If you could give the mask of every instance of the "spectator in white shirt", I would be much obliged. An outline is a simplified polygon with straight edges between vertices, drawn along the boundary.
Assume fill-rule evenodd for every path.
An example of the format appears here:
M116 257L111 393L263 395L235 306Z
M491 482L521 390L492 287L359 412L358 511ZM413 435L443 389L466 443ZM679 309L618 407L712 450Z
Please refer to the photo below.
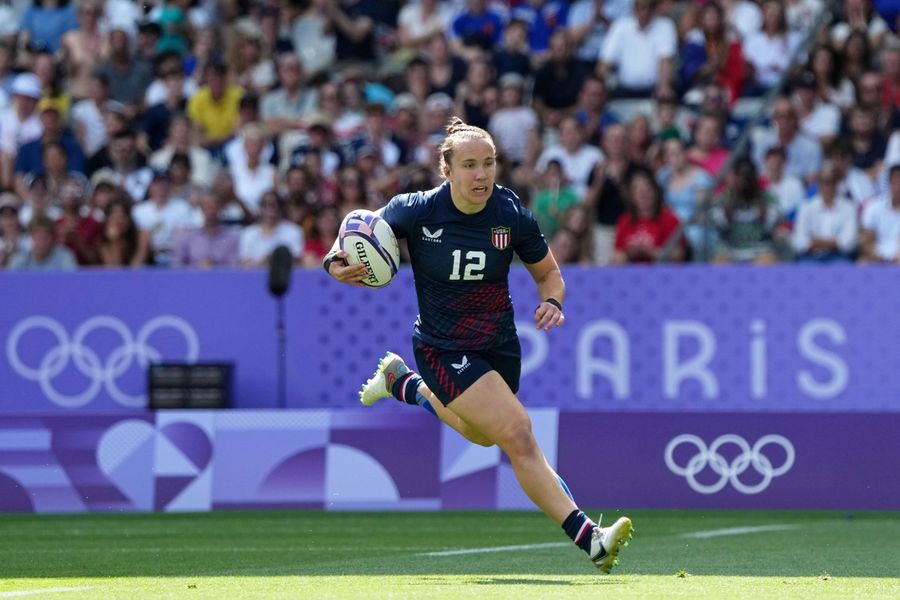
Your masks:
M555 159L561 163L566 180L581 197L586 191L591 174L596 164L603 160L603 154L599 148L585 143L585 135L583 126L574 115L565 116L560 125L560 142L547 147L541 154L538 160L537 167L537 172L543 172L548 162Z
M839 174L832 164L826 162L818 176L819 194L811 200L801 205L797 214L792 235L792 243L798 262L822 263L843 263L852 262L857 243L857 211L852 202L838 196L837 189Z
M300 227L284 218L284 202L274 189L264 193L260 203L260 217L257 223L246 228L242 232L239 244L239 252L241 263L244 267L261 267L267 265L270 257L275 248L281 245L287 246L296 262L300 261L304 244L303 234Z
M617 84L614 95L621 97L649 97L656 90L668 88L672 84L673 60L677 50L677 34L674 24L668 17L655 15L657 0L634 0L633 15L619 18L612 25L608 35L604 40L597 73L605 78L615 70L617 79Z
M888 176L888 193L871 202L865 209L863 213L861 226L862 232L862 250L861 261L867 262L900 263L900 165L895 165L890 168Z
M488 123L488 130L496 141L498 148L505 156L507 160L516 166L526 161L528 157L531 143L539 128L539 124L537 114L532 107L523 103L523 90L524 80L521 75L511 72L500 77L499 84L501 91L500 101L501 107L491 117Z
M761 92L770 88L776 84L790 64L795 52L801 43L800 34L788 30L784 9L780 1L768 0L763 5L763 25L762 30L744 39L743 53L753 70L753 80L756 92Z
M169 266L176 237L184 230L202 225L202 215L185 200L172 196L169 175L164 172L158 172L154 176L148 190L147 200L135 204L132 210L132 217L139 230L149 233L155 265Z

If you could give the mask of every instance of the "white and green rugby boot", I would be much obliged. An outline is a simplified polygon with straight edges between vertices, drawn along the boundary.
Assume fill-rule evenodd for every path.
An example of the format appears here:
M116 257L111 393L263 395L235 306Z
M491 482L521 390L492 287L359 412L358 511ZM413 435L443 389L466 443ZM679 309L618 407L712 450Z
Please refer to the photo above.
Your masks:
M613 567L617 565L619 551L629 543L633 536L633 528L632 521L627 517L621 517L609 527L602 527L598 525L594 530L592 534L590 557L595 566L602 572L608 574Z
M409 369L402 358L394 353L389 351L381 358L373 375L362 387L359 393L361 403L366 406L371 406L382 399L393 397L392 388L395 382L402 379L411 373ZM399 400L405 402L405 398L396 398Z

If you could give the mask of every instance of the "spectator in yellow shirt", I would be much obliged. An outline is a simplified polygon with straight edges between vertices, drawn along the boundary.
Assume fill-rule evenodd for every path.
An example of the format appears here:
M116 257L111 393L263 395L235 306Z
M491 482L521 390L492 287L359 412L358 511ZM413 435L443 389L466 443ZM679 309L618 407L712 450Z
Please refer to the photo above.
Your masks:
M242 88L227 83L227 70L223 63L211 63L204 68L204 85L200 87L187 104L187 113L192 122L196 124L201 134L201 143L216 155L224 142L233 135L238 124L239 103L243 93Z

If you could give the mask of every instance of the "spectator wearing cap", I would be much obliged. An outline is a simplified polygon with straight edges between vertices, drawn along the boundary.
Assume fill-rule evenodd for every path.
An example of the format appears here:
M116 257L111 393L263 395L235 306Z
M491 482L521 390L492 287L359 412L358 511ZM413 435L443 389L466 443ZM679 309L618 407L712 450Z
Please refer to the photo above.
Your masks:
M510 72L500 77L500 107L490 118L487 128L497 144L498 148L514 168L528 161L537 144L537 138L540 124L537 114L532 107L524 102L524 79L518 73Z
M617 83L613 94L618 97L649 97L656 91L670 87L673 81L673 62L677 52L677 33L673 22L668 17L655 14L658 0L635 0L632 15L616 19L603 43L597 73L604 78L615 72Z
M286 131L300 129L303 123L303 119L317 106L316 91L305 86L305 77L302 63L298 56L292 53L284 53L277 58L278 66L277 70L280 86L262 97L260 104L260 116L267 129L275 135L279 136Z
M265 192L274 189L277 184L277 170L270 160L265 158L265 149L271 145L271 138L263 125L259 123L250 123L241 130L240 137L242 147L241 160L230 160L227 166L233 180L235 193L242 203L254 214L258 214L260 201Z
M173 196L168 174L164 172L156 172L148 189L146 201L138 202L132 209L132 217L139 230L147 232L150 238L150 245L154 264L162 266L170 266L176 236L182 230L198 226L203 222L199 213L184 199Z
M147 18L142 18L135 23L136 33L134 37L134 56L136 60L152 65L157 52L157 48L164 32L160 24Z
M573 58L571 45L564 30L560 30L553 34L550 41L549 59L536 71L533 92L533 105L545 124L555 127L559 122L559 116L573 107L576 103L579 91L588 73L582 64Z
M398 40L401 47L417 51L424 50L431 35L441 34L447 30L453 17L453 11L449 3L443 0L422 0L418 2L408 3L400 9L397 20L398 28Z
M61 45L61 53L68 68L69 74L68 88L73 98L80 100L90 97L92 82L92 72L100 59L106 39L100 28L100 24L103 13L103 2L99 0L83 0L78 3L76 11L78 23L78 28L69 30L62 36Z
M809 201L800 205L795 221L791 241L798 262L826 263L847 263L854 261L858 237L857 222L857 209L851 201L838 195L839 175L831 164L826 162L817 178L819 193Z
M16 176L16 189L22 194L22 178L29 173L43 173L48 172L44 159L47 150L50 145L56 145L62 148L66 160L62 165L64 172L70 171L85 174L86 160L80 145L71 130L65 126L61 116L55 104L43 99L38 104L43 131L39 138L21 146L16 156L14 168Z
M75 136L85 155L89 158L107 144L107 132L102 112L104 104L109 100L109 82L103 74L96 72L89 76L88 92L85 98L78 101L72 106L71 117L72 126Z
M209 151L194 142L194 125L184 114L176 114L172 119L169 125L167 135L161 148L150 156L148 163L151 168L157 171L168 170L174 156L180 154L187 157L190 167L190 180L193 185L211 187L219 169L218 165Z
M818 95L818 85L815 75L810 71L804 71L794 78L793 87L793 100L800 124L801 131L824 146L834 139L839 133L841 122L841 110L835 105Z
M214 63L206 66L204 70L204 84L189 101L187 107L187 115L200 128L201 144L215 154L221 150L222 146L235 132L238 125L240 99L243 94L240 88L227 82L227 69L223 63Z
M60 48L63 35L68 31L79 28L79 24L74 7L74 3L69 0L33 0L22 15L21 28L22 43L35 47L45 48L55 54Z
M807 185L811 183L821 167L822 159L822 151L820 145L800 130L796 110L789 98L778 98L772 103L771 113L773 124L771 128L754 134L753 145L753 157L755 164L761 166L767 150L776 145L784 147L787 154L786 173L798 177Z
M203 192L199 201L199 210L202 216L202 225L183 229L176 234L175 245L172 260L172 267L214 268L219 267L236 267L240 265L239 250L240 235L236 229L224 226L221 221L222 201L213 192Z
M83 179L70 178L64 181L60 189L59 197L62 214L56 221L56 239L72 251L76 258L77 263L81 266L94 265L99 263L99 244L103 225L92 217L87 209L86 200L87 181Z
M175 70L165 74L166 94L162 101L151 105L142 115L140 125L140 146L150 152L157 152L165 143L167 134L174 119L185 112L187 105L187 98L184 93L185 78L182 72Z
M9 107L0 114L0 158L2 162L0 172L0 187L11 188L14 182L14 169L15 157L20 147L26 143L39 138L42 132L42 126L41 121L36 111L36 106L42 95L42 91L39 79L33 74L28 71L17 76L13 81L11 91L13 98L13 105Z
M489 6L487 0L466 0L465 8L457 14L451 25L451 41L455 52L469 56L473 56L482 51L490 52L501 41L504 24L503 17Z
M11 258L19 252L27 252L30 245L28 237L24 235L24 229L19 220L19 212L21 204L19 197L10 192L3 192L0 196L0 269L6 268Z
M529 77L532 72L532 59L528 44L528 25L522 21L512 20L505 26L502 43L490 54L490 61L497 77L501 77L507 73L516 73L523 77Z
M284 201L275 190L270 190L262 196L259 204L260 212L258 222L245 228L241 233L239 244L239 254L242 265L246 267L264 267L268 265L272 252L279 246L284 245L288 247L295 262L299 262L302 258L302 253L304 245L304 237L301 228L296 224L289 221L285 218L285 212Z
M107 57L96 67L97 71L105 75L110 84L110 98L124 104L128 120L135 117L141 111L144 94L153 79L152 67L144 61L136 59L131 48L129 33L125 25L114 25L108 34Z
M197 85L196 81L186 76L184 61L179 54L170 51L157 54L153 59L155 78L144 93L144 105L150 107L165 102L170 96L174 96L176 90L180 92L179 99L185 101L197 91Z

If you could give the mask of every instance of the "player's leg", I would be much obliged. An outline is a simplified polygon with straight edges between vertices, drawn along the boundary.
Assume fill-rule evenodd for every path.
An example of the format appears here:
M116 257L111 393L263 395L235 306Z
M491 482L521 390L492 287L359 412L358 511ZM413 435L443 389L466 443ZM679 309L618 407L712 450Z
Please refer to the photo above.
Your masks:
M522 489L543 512L562 527L573 541L589 555L596 566L607 573L617 561L618 552L628 541L633 533L630 520L624 517L608 528L601 528L592 522L560 487L555 472L551 469L532 432L530 418L522 405L502 377L495 371L489 371L478 379L447 405L450 410L499 446L507 455Z
M489 446L494 444L472 428L444 406L423 381L421 377L407 366L401 357L389 351L380 361L373 376L363 385L360 394L360 400L364 405L369 406L384 398L393 397L404 403L421 406L433 414L468 440L478 445Z

